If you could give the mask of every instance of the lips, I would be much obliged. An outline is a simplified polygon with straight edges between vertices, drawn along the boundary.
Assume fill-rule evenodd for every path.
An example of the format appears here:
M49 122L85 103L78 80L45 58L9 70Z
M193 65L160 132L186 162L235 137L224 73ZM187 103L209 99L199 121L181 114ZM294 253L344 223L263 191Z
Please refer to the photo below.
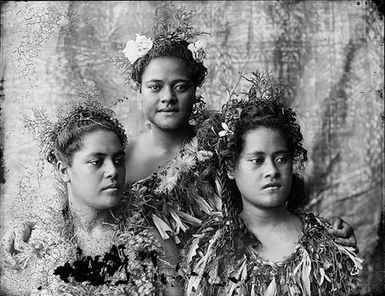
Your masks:
M176 110L162 110L157 112L164 113L175 113L178 111Z
M169 111L169 113L173 112L177 112L180 111L176 108L161 108L163 109L159 109L158 112L164 112L168 113Z
M102 191L103 190L114 189L120 189L121 186L120 185L116 183L117 184L111 184L107 186L103 187Z
M281 184L276 182L272 182L274 183L269 183L263 186L262 189L271 188L280 188L281 186Z

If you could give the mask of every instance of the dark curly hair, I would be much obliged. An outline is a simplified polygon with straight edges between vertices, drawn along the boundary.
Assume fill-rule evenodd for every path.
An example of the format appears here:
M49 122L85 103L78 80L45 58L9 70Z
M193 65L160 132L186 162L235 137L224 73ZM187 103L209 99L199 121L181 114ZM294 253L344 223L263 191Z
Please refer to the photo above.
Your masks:
M234 181L225 177L227 171L232 170L236 167L245 144L245 135L249 131L259 127L265 127L280 131L285 141L294 162L302 168L307 159L307 152L303 145L303 138L300 127L296 121L297 114L291 108L287 108L283 103L278 100L270 99L259 99L252 98L247 101L239 102L235 103L243 105L238 119L234 121L233 133L229 134L220 146L218 153L222 165L221 172L224 193L223 200L224 214L225 220L232 221L230 224L233 232L239 227L237 220L238 216L242 209L241 195ZM287 207L293 209L301 207L306 198L304 182L300 175L294 173L291 190L289 194ZM234 106L227 105L227 110L225 107L225 113Z
M58 121L50 131L44 140L48 142L46 145L46 157L48 162L55 165L58 161L62 161L71 166L74 153L82 148L82 140L85 135L94 131L99 130L111 131L116 134L123 148L125 148L127 141L127 136L122 126L117 119L113 117L113 111L104 107L99 103L95 101L90 102L86 100L86 102L78 104L72 106L69 112L59 116Z
M194 87L199 87L203 84L205 77L207 74L207 68L200 62L195 60L192 53L188 48L189 43L184 40L166 40L162 39L162 42L157 43L157 40L155 40L152 48L142 57L137 60L133 65L131 75L131 79L139 85L141 85L142 81L142 76L147 67L152 60L161 57L173 57L181 59L189 70Z
M233 134L228 136L227 142L221 151L220 157L232 168L234 168L239 159L241 152L244 148L245 136L247 132L260 126L273 129L280 131L295 162L301 165L307 160L307 151L303 147L303 138L300 127L296 121L296 113L290 108L286 108L284 104L276 100L250 100L250 102L244 106L239 119L235 124Z

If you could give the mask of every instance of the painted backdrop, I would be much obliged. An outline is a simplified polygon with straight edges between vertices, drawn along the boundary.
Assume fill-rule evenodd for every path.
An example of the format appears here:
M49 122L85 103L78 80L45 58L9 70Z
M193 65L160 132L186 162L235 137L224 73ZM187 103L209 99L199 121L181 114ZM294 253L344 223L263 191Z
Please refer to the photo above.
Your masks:
M362 275L362 296L384 285L384 230L383 226L384 192L383 92L384 88L384 19L379 13L377 1L184 1L184 6L195 10L194 26L207 33L209 47L207 63L209 73L201 92L211 108L218 108L226 99L226 91L237 83L240 71L248 72L267 66L274 75L287 83L287 96L289 103L300 111L302 126L310 159L306 171L306 180L309 186L310 198L309 206L325 216L340 215L354 227L361 255L365 260L365 269ZM135 33L149 34L153 14L160 1L137 1L121 2L83 1L29 2L9 2L2 5L1 26L2 91L1 104L2 171L1 182L1 236L15 216L25 218L40 207L55 206L55 200L51 200L54 184L49 168L37 166L38 148L31 135L23 126L23 116L32 116L32 108L44 108L52 119L61 106L77 101L80 93L94 94L115 110L131 137L146 128L139 97L124 81L120 71L111 61L124 47L127 40L135 38Z

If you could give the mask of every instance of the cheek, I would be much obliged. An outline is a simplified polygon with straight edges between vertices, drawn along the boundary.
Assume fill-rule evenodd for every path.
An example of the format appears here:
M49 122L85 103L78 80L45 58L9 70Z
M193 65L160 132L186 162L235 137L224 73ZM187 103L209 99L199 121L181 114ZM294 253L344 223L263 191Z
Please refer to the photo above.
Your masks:
M246 186L253 185L251 184L255 183L255 178L251 178L250 176L255 176L255 172L252 172L246 165L242 164L238 164L235 169L233 175L235 180L238 185L239 183L241 187L243 183Z
M286 185L289 191L292 185L293 174L293 170L292 166L288 166L290 167L287 167L283 170L282 171L281 176L282 174L282 178L286 184Z
M90 190L95 187L95 185L101 181L103 177L101 173L93 171L87 170L83 170L81 171L80 171L75 175L74 176L77 184L82 187L87 188Z
M195 89L191 89L191 90L179 96L179 100L184 104L189 106L190 105L192 106L194 102L195 96Z
M126 174L126 170L125 167L121 167L119 170L119 176L122 181L123 179L123 183L124 182Z
M293 168L292 164L288 164L288 165L284 167L283 172L283 173L287 178L291 179L293 174Z
M155 100L148 95L142 95L142 104L144 112L147 112L153 110L155 107Z
M183 97L179 99L180 103L182 103L184 106L189 107L190 105L192 106L194 101L193 97L190 95L187 95L183 96Z

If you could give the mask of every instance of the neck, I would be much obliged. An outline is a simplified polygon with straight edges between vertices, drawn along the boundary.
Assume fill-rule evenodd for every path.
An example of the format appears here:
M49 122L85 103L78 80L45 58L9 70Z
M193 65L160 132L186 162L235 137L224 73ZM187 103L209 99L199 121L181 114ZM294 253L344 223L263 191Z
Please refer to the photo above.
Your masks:
M161 148L168 152L177 151L179 152L183 146L183 144L194 136L194 131L193 126L188 124L178 129L168 130L161 129L155 126L156 125L151 125L151 129L150 133L154 146Z
M77 230L82 230L91 233L102 226L104 222L111 222L111 216L110 209L99 210L75 201L69 197L69 209L73 219L73 224Z
M240 215L246 225L250 230L259 229L266 227L273 227L287 221L288 217L292 214L283 206L271 208L260 208L250 204L244 205L243 209Z

